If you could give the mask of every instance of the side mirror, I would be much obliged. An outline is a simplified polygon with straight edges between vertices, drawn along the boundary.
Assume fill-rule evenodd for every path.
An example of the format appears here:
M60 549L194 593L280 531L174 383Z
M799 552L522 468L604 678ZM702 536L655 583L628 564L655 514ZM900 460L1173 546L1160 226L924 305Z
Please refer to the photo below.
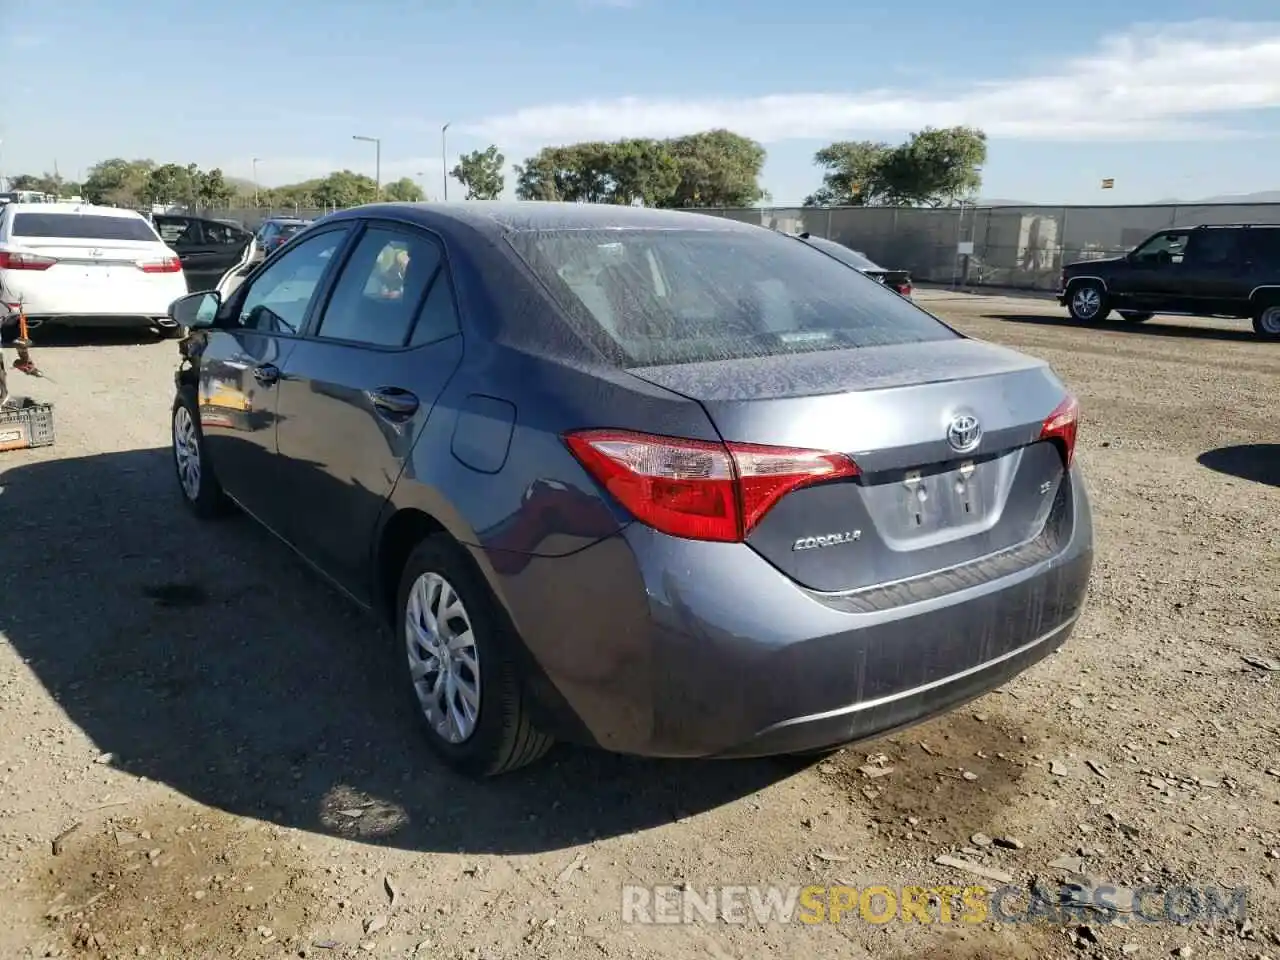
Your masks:
M174 301L169 308L169 317L181 327L192 329L210 328L214 326L222 301L221 296L216 290L189 294Z

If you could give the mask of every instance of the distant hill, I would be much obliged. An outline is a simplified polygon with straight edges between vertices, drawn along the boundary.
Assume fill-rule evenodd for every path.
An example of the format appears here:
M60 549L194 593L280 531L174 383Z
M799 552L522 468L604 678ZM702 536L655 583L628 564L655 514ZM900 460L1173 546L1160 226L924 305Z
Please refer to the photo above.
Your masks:
M1191 202L1200 203L1280 203L1280 190L1273 190L1244 194L1215 196ZM1175 202L1189 202L1187 201L1171 201Z

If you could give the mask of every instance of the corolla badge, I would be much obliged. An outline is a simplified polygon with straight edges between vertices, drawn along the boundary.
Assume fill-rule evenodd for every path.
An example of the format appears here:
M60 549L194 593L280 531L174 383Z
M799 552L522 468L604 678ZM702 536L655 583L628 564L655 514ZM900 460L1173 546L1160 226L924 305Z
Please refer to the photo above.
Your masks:
M954 417L949 423L946 433L949 444L957 453L967 453L976 449L979 445L983 435L981 425L975 416L963 414Z
M861 538L861 530L853 530L828 534L803 537L795 540L792 547L792 551L797 551L836 546L854 542Z

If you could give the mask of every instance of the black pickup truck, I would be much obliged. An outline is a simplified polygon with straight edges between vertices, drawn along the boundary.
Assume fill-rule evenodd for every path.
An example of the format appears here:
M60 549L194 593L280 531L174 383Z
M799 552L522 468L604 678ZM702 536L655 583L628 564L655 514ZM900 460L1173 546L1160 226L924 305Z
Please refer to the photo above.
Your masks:
M1157 313L1252 320L1254 331L1261 339L1280 340L1280 224L1223 224L1170 229L1157 232L1124 256L1075 262L1063 267L1058 300L1078 322L1102 322L1114 310L1127 321L1142 322Z

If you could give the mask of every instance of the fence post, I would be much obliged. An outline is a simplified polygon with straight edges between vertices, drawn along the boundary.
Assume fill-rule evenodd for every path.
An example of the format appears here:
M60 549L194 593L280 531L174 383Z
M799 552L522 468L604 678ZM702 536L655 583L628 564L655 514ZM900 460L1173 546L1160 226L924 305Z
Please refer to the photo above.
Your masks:
M1058 262L1055 267L1060 273L1062 268L1067 261L1067 231L1069 208L1063 206L1060 224L1060 229L1061 233L1058 246Z
M832 238L832 229L833 211L829 206L826 210L826 221L824 238L828 240Z

